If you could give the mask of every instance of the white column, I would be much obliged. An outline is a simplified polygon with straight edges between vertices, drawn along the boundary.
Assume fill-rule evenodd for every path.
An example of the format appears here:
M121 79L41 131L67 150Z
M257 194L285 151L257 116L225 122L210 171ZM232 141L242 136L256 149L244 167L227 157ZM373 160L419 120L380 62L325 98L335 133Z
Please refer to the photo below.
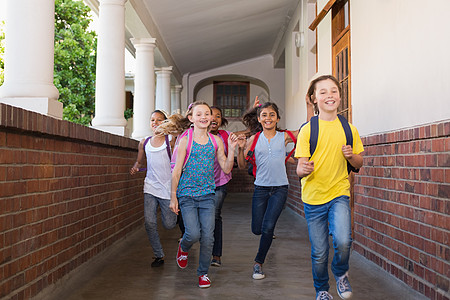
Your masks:
M156 39L152 38L133 38L131 41L136 49L136 56L134 88L133 117L133 129L132 138L139 139L152 134L150 124L151 114L155 109L155 82L154 59L154 49L156 46Z
M125 135L125 131L126 121L124 117L125 103L125 60L124 56L125 42L125 2L128 0L100 0L98 26L98 36L96 74L95 118L92 121L93 127L108 132L119 135Z
M169 67L155 68L157 76L156 85L156 95L155 108L164 111L169 115L171 111L171 97L170 78L172 71L172 66Z
M171 113L181 113L181 95L182 85L171 86Z
M5 47L4 60L5 64L4 75L5 82L0 88L0 101L8 104L62 119L63 104L58 101L59 93L53 83L54 57L54 8L55 4L54 0L6 0L5 31Z

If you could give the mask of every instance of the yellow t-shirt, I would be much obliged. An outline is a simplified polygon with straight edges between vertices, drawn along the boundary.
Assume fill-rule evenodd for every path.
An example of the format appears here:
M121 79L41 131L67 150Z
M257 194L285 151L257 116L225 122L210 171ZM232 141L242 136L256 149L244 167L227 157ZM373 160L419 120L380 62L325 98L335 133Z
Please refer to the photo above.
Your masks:
M344 130L340 121L337 117L334 121L329 121L319 120L319 132L317 145L313 155L310 160L314 161L314 171L309 175L301 179L302 187L302 201L311 205L318 205L326 203L340 196L350 196L347 166L347 161L342 152L342 146L346 144L346 139ZM299 132L295 154L295 158L304 157L310 157L310 123L307 123ZM357 130L352 124L349 124L353 135L353 153L358 154L364 151L361 139Z

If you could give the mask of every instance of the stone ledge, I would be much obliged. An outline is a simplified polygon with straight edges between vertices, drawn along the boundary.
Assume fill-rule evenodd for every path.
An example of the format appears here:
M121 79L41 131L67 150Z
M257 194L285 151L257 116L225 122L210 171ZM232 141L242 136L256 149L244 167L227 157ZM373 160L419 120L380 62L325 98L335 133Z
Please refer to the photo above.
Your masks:
M0 128L7 128L11 130L23 131L35 134L39 134L55 136L65 139L73 139L123 148L137 149L139 142L133 139L128 138L112 134L92 128L63 120L59 120L55 118L2 103L0 103Z

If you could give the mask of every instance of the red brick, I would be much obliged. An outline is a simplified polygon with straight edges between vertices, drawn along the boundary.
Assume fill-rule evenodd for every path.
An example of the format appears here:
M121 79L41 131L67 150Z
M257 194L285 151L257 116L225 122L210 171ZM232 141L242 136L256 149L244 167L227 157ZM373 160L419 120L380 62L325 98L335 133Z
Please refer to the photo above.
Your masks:
M432 140L432 151L435 152L444 152L445 150L445 143L446 139L444 138L439 138L441 139L436 139Z

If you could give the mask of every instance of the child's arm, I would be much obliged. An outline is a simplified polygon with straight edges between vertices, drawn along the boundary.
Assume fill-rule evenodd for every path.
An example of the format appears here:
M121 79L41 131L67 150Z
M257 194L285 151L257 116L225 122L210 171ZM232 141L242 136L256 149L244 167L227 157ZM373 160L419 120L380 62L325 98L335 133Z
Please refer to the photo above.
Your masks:
M247 144L247 140L245 136L245 134L242 134L238 136L238 153L237 157L238 167L240 169L244 169L247 165L247 163L245 159L245 154L244 149L246 148Z
M362 167L363 165L363 158L362 153L358 154L353 153L353 150L351 146L349 145L345 145L343 146L342 147L342 151L344 156L354 168L358 169Z
M241 169L245 169L247 166L247 162L245 159L246 156L251 147L252 144L255 137L255 135L253 135L248 139L247 138L246 142L245 146L242 147L243 151L239 150L238 155L238 168ZM240 148L242 144L243 144L241 140Z
M219 164L224 172L224 173L229 174L231 171L233 167L234 163L234 158L235 148L237 144L238 137L233 133L231 133L228 138L228 156L226 156L224 150L224 146L222 140L216 136L213 136L216 140L218 147L217 153L217 157Z
M186 154L187 142L187 137L183 137L179 142L178 147L176 161L174 168L172 172L171 193L171 198L169 207L174 213L178 215L179 209L178 204L178 200L176 194L177 189L179 182L183 166Z
M136 162L130 170L130 174L133 175L139 172L139 168L143 165L145 156L145 151L143 146L145 141L145 139L142 139L139 144L138 149L138 154Z
M310 175L314 170L314 163L313 161L309 161L309 158L305 157L300 157L298 160L296 172L297 174L300 178Z

